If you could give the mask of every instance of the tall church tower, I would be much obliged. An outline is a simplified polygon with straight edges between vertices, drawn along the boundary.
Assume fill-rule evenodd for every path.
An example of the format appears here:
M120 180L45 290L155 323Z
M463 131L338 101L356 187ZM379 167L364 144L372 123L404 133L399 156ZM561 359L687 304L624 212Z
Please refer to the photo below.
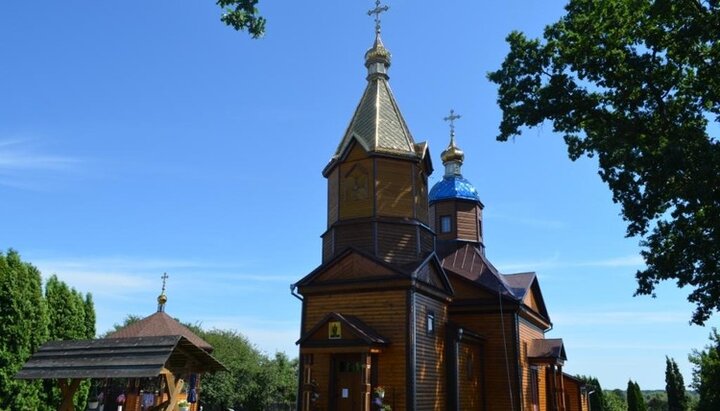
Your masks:
M446 376L445 325L448 319L448 306L453 295L452 286L434 252L435 235L430 227L427 182L432 166L426 143L415 143L388 84L391 55L381 39L379 15L388 8L377 3L375 8L368 13L376 16L375 40L365 55L367 86L336 150L323 172L328 182L327 230L323 234L322 264L293 286L302 302L301 335L299 340L301 376L298 405L300 410L367 411L377 409L376 401L381 401L395 411L424 410L442 411L445 405L443 394Z
M328 229L323 235L323 261L328 261L348 247L354 247L392 264L407 264L423 259L433 250L433 235L429 228L427 195L428 175L433 171L426 143L415 143L388 83L388 71L391 61L391 54L383 45L378 24L374 44L365 54L365 65L368 71L366 88L338 147L322 174L328 179Z

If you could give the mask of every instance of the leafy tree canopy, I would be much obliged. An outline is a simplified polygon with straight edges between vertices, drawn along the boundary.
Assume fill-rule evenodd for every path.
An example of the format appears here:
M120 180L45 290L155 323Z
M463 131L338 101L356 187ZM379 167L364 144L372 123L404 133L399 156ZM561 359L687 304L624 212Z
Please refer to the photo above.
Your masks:
M225 10L221 18L222 22L238 31L246 31L254 38L259 38L264 34L266 21L259 13L256 7L258 0L217 0L216 4Z
M685 389L684 380L677 364L673 358L666 357L666 387L668 411L688 411L688 400Z
M699 399L695 410L700 411L707 411L720 410L720 375L720 334L714 328L710 336L711 343L703 351L694 350L689 357L690 362L694 365L692 387L696 389L699 395Z
M523 33L513 32L507 38L510 50L500 69L487 75L499 86L498 102L503 114L498 140L503 141L520 134L522 129L550 122L554 131L563 135L572 161L584 155L598 157L600 178L607 183L627 222L627 236L639 236L646 268L636 273L638 284L636 294L654 295L655 286L662 280L676 280L678 287L692 287L688 299L696 305L691 321L702 325L720 305L720 142L708 132L708 123L720 121L720 6L718 0L570 0L564 17L546 28L542 40L527 38Z

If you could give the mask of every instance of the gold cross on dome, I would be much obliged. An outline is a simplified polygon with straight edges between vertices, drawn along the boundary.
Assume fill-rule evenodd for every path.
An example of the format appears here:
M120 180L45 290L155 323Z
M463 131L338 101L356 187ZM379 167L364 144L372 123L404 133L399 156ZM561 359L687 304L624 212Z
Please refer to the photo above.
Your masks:
M161 277L161 278L163 281L162 286L162 290L161 294L164 294L166 287L166 280L170 277L166 274L168 273L164 273Z
M379 34L381 30L381 25L380 14L389 10L389 6L385 5L384 6L380 6L380 0L376 0L376 6L374 9L370 10L367 12L368 16L375 14L375 25L376 33Z
M450 115L444 118L444 121L448 121L450 124L451 136L455 136L455 128L454 121L462 117L460 116L462 115L455 114L454 110L452 108L450 111Z

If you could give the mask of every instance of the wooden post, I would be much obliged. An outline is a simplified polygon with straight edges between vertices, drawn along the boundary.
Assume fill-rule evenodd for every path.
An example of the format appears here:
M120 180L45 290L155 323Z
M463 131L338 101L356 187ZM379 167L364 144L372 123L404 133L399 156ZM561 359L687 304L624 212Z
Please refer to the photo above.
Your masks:
M173 410L177 404L179 400L179 395L182 391L183 386L184 382L181 378L176 379L173 373L166 369L163 369L162 373L165 377L169 397L167 407L164 409L169 410Z
M73 398L75 393L80 385L81 379L72 379L68 385L68 380L64 379L58 379L62 397L62 401L58 411L74 411L74 407Z

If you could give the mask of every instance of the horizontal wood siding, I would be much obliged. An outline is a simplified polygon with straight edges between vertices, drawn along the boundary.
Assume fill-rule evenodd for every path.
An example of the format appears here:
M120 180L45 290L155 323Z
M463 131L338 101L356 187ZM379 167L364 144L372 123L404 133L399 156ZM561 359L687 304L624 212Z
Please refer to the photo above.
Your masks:
M526 321L521 319L519 325L520 345L521 353L520 364L521 368L522 390L524 403L522 409L525 410L532 411L531 397L530 372L530 364L527 357L527 352L532 340L544 338L544 333L536 327ZM540 388L541 405L543 403L542 399L544 391L545 393L544 386ZM540 377L542 381L542 373L539 373Z
M339 173L338 168L335 168L332 173L328 177L328 218L327 223L328 227L338 220L339 181Z
M488 394L487 403L487 411L505 411L512 410L511 403L511 394L513 404L518 408L519 398L516 369L516 356L515 343L513 339L515 323L513 314L504 314L505 338L507 345L507 365L509 365L509 375L510 379L508 382L508 370L506 366L506 353L504 347L500 314L453 314L451 320L460 326L476 332L485 338L484 353L484 367L486 390Z
M377 166L376 181L377 202L376 207L378 216L404 217L410 218L415 217L414 207L415 209L413 181L413 164L407 161L390 159L376 159Z
M394 263L405 263L419 260L417 242L417 233L418 227L413 225L403 224L378 223L378 253L380 257L389 262Z
M564 383L566 407L567 411L582 411L580 399L580 388L577 382L563 376Z
M339 169L339 219L343 220L362 217L370 217L373 213L373 209L374 193L372 181L373 171L373 163L371 159L362 159L364 160L351 161L340 164Z
M434 203L432 207L434 216L431 225L437 236L437 238L442 240L455 239L457 234L456 227L457 223L455 220L455 203L452 201L439 201L441 202ZM451 226L451 231L443 234L440 229L440 221L443 216L450 216L452 221Z
M549 406L548 389L548 385L551 374L548 367L544 366L539 366L539 381L538 385L539 389L539 399L540 411L551 411Z
M447 305L433 298L418 293L415 298L416 304L416 328L417 332L416 341L416 398L417 410L433 410L438 411L445 410L446 404L446 396L445 331L448 318ZM431 310L434 315L434 331L431 335L427 333L428 314Z
M374 278L392 276L398 275L397 273L367 258L356 253L353 253L343 258L328 268L316 278L314 279L314 283L318 284L327 281L350 280L365 278Z
M435 246L434 236L431 232L424 228L420 228L421 250L421 255L423 256L428 254L434 251L434 244Z
M475 204L467 202L456 202L457 230L457 238L470 241L478 241L479 238L478 233L477 206Z
M348 294L344 293L306 296L305 303L305 314L303 335L314 326L326 315L330 312L337 312L356 316L366 324L384 337L388 338L391 342L378 357L378 384L386 387L386 403L391 404L394 411L400 411L405 410L406 398L406 369L407 298L407 292L403 290L394 290ZM317 381L321 387L328 386L327 378Z
M417 218L426 225L429 225L428 212L428 188L427 177L420 166L415 165L413 166L416 172L415 185L415 205L417 212Z
M482 359L481 357L482 353L479 345L474 343L461 343L459 347L458 370L458 375L459 395L460 405L459 409L463 411L480 411L482 408Z
M335 232L335 240L334 253L338 253L342 251L346 248L352 246L369 253L374 254L374 246L372 225L369 223L362 223L362 224L338 226L334 228Z
M535 291L534 286L527 294L523 302L529 307L534 310L534 311L539 313L540 312L539 307L539 305L536 300L534 291Z
M436 215L436 209L435 205L431 205L433 206L429 206L428 221L428 225L433 231L433 232L437 233L438 229L437 230Z
M333 254L333 241L332 243L333 231L329 231L322 235L322 261L325 262L332 258Z

